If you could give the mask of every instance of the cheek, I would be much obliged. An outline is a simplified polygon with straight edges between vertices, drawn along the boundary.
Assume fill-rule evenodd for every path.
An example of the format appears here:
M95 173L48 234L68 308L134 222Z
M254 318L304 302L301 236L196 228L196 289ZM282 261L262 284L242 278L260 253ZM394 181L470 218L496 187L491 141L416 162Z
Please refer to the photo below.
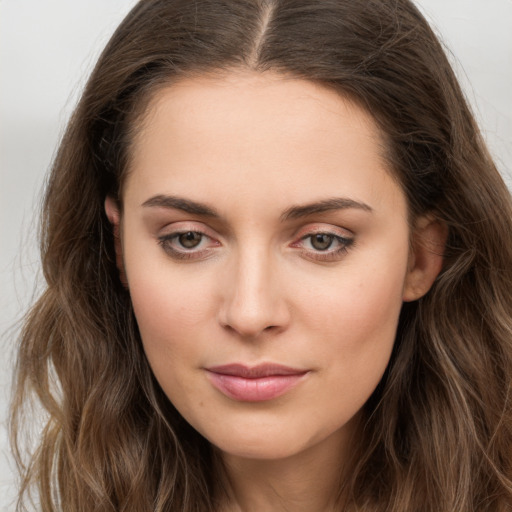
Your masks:
M197 336L205 331L202 326L205 318L211 310L211 301L203 288L201 294L191 283L178 286L173 278L167 272L149 273L141 272L140 277L133 273L129 282L131 298L145 353L153 373L170 400L179 409L181 414L188 418L190 408L202 402L202 398L197 389L197 378L204 363L203 357L208 341L205 336ZM196 397L193 401L190 397Z
M352 342L357 344L354 348L358 348L366 340L370 341L374 338L394 336L397 320L401 307L407 260L402 251L398 258L388 264L382 258L378 264L371 265L371 262L347 266L337 279L322 283L321 289L312 282L294 292L303 305L303 317L310 327L326 331L330 338L337 338L345 348L350 348Z
M161 253L161 249L140 236L141 240L126 236L124 250L128 282L132 304L146 353L152 367L156 368L164 364L173 366L193 352L192 335L212 316L214 309L215 293L214 274L186 263L177 265L171 262Z
M204 314L205 309L209 308L209 301L203 285L202 293L194 292L193 286L187 286L186 292L182 291L183 286L177 286L174 281L156 281L151 278L146 278L142 275L140 280L136 279L130 281L130 293L135 313L141 328L163 334L175 329L182 329L193 328Z
M302 329L312 334L318 342L308 347L311 357L317 358L324 363L332 389L352 390L342 395L353 404L347 409L352 410L363 405L380 380L388 364L395 340L398 320L402 304L403 284L407 265L406 250L391 264L387 264L388 259L381 259L378 265L364 265L348 268L344 276L340 278L337 285L332 285L321 292L317 292L313 298L304 290L301 295L304 306L301 314Z
M212 314L212 294L209 290L207 279L190 281L176 278L168 273L141 273L140 277L135 275L129 280L131 298L135 314L143 340L153 343L162 343L172 347L173 341L178 337L182 338L196 329Z

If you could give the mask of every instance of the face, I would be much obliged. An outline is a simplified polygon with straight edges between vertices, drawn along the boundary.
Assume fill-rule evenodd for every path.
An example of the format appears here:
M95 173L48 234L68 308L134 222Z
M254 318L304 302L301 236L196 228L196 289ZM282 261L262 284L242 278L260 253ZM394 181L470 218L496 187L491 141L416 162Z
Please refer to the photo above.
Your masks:
M107 200L107 212L112 222L120 225L122 264L148 361L163 390L187 421L226 455L264 459L286 457L330 443L344 444L350 437L360 411L383 375L392 349L402 302L421 292L414 278L423 259L411 253L406 198L381 158L381 137L370 115L333 92L311 83L271 74L238 74L187 80L157 92L134 143L130 171L124 187L122 218L111 200Z

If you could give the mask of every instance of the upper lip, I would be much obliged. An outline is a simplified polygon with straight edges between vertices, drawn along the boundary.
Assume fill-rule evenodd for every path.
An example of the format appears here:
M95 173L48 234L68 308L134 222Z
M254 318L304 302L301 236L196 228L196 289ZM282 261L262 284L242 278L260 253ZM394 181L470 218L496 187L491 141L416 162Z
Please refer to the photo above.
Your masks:
M223 375L252 379L274 376L278 376L301 375L307 373L308 370L300 369L272 363L265 363L254 366L248 366L238 363L231 364L208 367L207 370L211 372Z

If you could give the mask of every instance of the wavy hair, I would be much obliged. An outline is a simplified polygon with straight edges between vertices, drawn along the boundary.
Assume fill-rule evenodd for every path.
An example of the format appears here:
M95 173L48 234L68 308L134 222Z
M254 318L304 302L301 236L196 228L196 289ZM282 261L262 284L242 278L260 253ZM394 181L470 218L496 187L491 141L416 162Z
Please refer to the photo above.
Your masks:
M103 210L106 195L118 196L130 158L130 145L152 93L180 78L233 69L269 70L320 83L357 102L374 117L387 141L386 156L407 197L411 218L427 212L449 228L442 272L425 298L403 305L393 354L383 379L365 407L365 422L345 487L348 502L344 512L504 512L512 509L512 209L510 195L491 159L439 41L417 8L407 0L141 0L123 21L101 55L66 130L49 177L41 220L41 252L46 288L27 316L20 338L11 431L22 475L18 511L34 489L43 512L186 511L215 511L214 491L221 478L209 444L183 420L156 383L144 354L128 291L121 284L115 260L114 235ZM27 454L22 450L26 407L33 398L45 408L45 421L36 447Z

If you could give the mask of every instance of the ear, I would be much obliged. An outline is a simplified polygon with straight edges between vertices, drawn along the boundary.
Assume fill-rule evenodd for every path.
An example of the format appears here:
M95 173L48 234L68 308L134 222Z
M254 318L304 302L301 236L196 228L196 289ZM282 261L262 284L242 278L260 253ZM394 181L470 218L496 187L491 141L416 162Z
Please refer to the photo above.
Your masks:
M122 246L120 235L120 209L117 201L111 196L107 196L104 205L107 217L111 224L113 229L114 243L116 258L116 265L119 271L119 277L121 282L125 288L128 288L128 284L124 266Z
M443 256L448 230L445 224L429 216L419 217L416 223L412 236L407 273L404 285L403 297L403 301L408 302L416 300L423 296L428 292L442 268L443 262Z

